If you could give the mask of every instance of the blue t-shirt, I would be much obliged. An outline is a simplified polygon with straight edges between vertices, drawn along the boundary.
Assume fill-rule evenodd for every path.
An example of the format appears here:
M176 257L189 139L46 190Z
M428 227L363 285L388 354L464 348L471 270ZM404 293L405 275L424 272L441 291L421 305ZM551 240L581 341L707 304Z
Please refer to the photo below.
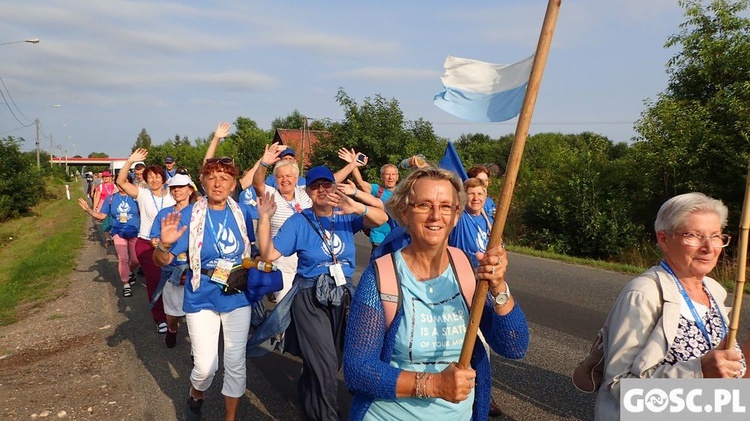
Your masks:
M370 242L376 244L380 244L390 232L392 227L388 222L383 224L370 230ZM392 194L392 191L384 188L380 200L384 202L388 200ZM381 186L377 184L371 184L371 194L377 197L378 191Z
M315 278L321 274L329 274L329 266L333 264L332 251L341 265L345 276L350 277L354 274L356 249L354 241L354 234L362 229L364 217L357 215L335 215L331 217L316 217L312 209L306 209L299 213L295 213L285 221L273 239L274 246L282 255L287 256L297 253L298 258L297 273L306 278ZM329 239L324 242L323 238Z
M111 235L119 235L124 238L136 238L140 227L140 216L137 203L131 196L115 193L106 198L99 212L109 215L112 222Z
M395 266L401 285L401 299L404 315L396 334L390 365L403 370L422 372L438 373L459 359L469 317L469 310L459 288L458 283L450 266L436 278L419 282L410 271L399 250L394 253ZM471 419L474 396L474 388L468 398L457 405L438 398L423 399L412 397L393 399L374 399L364 419L368 420L441 419L460 420Z
M496 205L493 199L488 196L487 195L486 201L484 207L484 209L486 213L490 219L494 219L495 214L496 210Z
M245 247L237 224L228 206L223 210L207 210L201 253L201 269L209 270L214 268L220 258L231 260L235 266L241 264L243 254ZM250 305L247 295L242 293L230 294L223 294L221 286L211 281L207 275L201 273L199 290L194 291L191 283L192 271L188 269L187 280L184 293L183 310L187 313L193 313L205 309L221 312L228 312L238 308ZM189 227L173 246L171 252L176 255L188 252L189 238ZM254 242L254 236L252 230L252 220L249 216L249 209L243 205L240 205L248 231L249 240ZM189 226L193 207L192 203L181 211L181 224Z
M250 213L251 218L255 220L259 218L257 207L257 194L253 186L251 186L244 190L240 193L238 202L242 205L246 206Z
M492 224L493 222L492 218L485 219L483 215L472 216L465 210L460 217L458 223L449 236L448 244L463 250L466 253L473 256L478 251L484 253L486 249Z

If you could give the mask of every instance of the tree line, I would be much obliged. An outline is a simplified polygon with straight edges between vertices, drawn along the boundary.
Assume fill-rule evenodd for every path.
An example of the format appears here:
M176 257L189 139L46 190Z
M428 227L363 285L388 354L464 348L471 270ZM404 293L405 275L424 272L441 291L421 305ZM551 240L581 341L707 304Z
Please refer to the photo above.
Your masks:
M690 191L700 191L724 201L730 207L729 233L735 236L744 197L750 151L750 21L744 17L748 0L680 0L686 20L664 45L678 51L667 64L668 87L644 103L644 110L634 127L638 135L630 143L616 142L591 131L577 134L541 133L528 137L505 233L506 241L570 255L627 261L633 256L654 256L653 220L660 205L671 196ZM371 181L379 180L379 167L419 153L432 162L440 160L448 141L436 135L430 121L406 119L397 100L375 95L359 103L340 88L335 98L345 113L341 121L314 120L307 129L328 131L329 137L312 151L311 162L338 168L343 164L336 155L339 147L353 148L368 155L370 162L363 175ZM250 168L263 152L264 145L270 143L277 128L301 129L307 120L298 110L274 120L267 131L249 117L236 117L233 133L219 145L216 156L232 156L241 168ZM512 134L493 139L482 133L463 134L454 143L466 169L475 164L494 164L499 172L490 184L490 195L497 196L512 140ZM144 147L150 150L149 163L162 163L169 154L196 176L212 134L192 141L180 134L155 146L145 128L137 137L132 149ZM8 184L9 177L0 176L0 218L6 193L14 193L20 186ZM1 146L13 149L13 139L4 139ZM30 201L19 201L15 207L29 206ZM5 160L6 153L0 154L0 164Z

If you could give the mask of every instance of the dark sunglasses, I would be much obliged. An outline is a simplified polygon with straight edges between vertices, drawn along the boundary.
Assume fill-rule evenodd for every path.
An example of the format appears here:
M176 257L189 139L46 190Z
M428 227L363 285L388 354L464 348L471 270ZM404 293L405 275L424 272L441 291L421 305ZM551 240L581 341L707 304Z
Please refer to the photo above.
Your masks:
M315 182L307 186L313 191L315 191L322 187L327 190L328 189L330 189L333 185L334 184L330 181L324 181L320 182Z
M190 176L190 174L187 168L181 167L176 170L176 174L178 174Z
M230 157L221 157L219 158L210 158L206 159L206 164L212 164L219 163L219 162L226 165L234 165L234 159Z

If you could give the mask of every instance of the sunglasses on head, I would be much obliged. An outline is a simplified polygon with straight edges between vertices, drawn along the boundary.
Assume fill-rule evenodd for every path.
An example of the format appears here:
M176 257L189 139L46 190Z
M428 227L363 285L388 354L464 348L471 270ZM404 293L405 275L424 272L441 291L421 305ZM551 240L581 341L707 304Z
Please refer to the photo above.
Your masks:
M189 176L190 174L187 168L181 167L176 170L177 175L178 174L185 175Z
M206 163L209 164L221 163L227 165L234 165L234 159L230 157L222 157L218 158L210 158L206 159Z

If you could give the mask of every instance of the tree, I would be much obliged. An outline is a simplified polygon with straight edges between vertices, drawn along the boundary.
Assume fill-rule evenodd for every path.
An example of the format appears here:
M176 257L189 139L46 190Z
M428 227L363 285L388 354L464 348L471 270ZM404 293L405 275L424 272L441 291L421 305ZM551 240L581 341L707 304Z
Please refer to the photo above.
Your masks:
M93 152L88 155L88 158L107 158L110 156L106 153L102 152Z
M152 141L150 136L144 127L139 134L137 138L135 143L131 149L131 153L132 152L139 148L143 148L149 150L151 149L152 145Z
M41 174L36 165L36 154L20 152L21 141L11 136L0 140L0 221L15 217L28 211L39 202L42 197L44 189Z
M430 123L422 119L411 121L405 119L396 99L387 100L379 94L372 98L367 97L360 106L340 88L335 98L344 109L345 118L342 122L332 123L329 129L331 133L331 141L318 144L311 159L314 165L325 164L336 170L344 164L336 155L340 147L352 148L369 156L369 162L362 175L367 179L374 182L379 180L379 168L386 163L398 164L402 159L421 153L430 161L435 162L441 158L447 141L436 136Z
M284 118L278 117L272 121L271 126L272 132L279 128L288 129L302 129L305 125L305 121L307 121L307 129L312 130L327 130L327 119L310 119L303 115L296 109Z
M656 100L647 102L647 107L635 127L640 136L634 147L634 155L648 183L646 189L647 199L655 206L670 197L688 191L700 191L723 200L729 207L734 218L738 218L743 199L750 145L748 138L750 129L750 68L750 20L739 15L748 8L748 0L712 0L705 6L699 0L681 0L680 4L685 10L686 21L682 24L680 32L671 36L665 44L666 48L678 47L679 51L668 62L669 83L665 91L659 94Z

